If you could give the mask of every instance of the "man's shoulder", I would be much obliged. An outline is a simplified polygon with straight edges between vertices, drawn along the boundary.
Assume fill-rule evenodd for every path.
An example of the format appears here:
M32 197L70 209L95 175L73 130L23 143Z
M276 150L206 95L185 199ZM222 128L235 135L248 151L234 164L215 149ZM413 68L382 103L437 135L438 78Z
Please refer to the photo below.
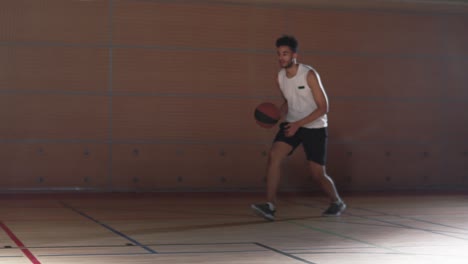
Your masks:
M277 74L279 77L287 75L286 74L286 70L283 68L279 70Z
M304 64L300 64L300 68L302 72L306 73L311 72L309 71L315 72L315 69L310 65Z
M307 76L313 76L317 78L318 78L319 75L316 69L313 67L309 65L302 64L302 74L303 74Z

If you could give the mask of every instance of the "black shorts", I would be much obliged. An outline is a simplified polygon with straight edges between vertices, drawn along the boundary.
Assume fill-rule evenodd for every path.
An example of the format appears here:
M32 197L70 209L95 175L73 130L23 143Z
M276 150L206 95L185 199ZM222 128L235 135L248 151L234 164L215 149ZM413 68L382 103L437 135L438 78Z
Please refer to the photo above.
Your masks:
M286 137L284 133L284 126L289 123L285 122L280 124L280 128L273 142L282 141L292 146L293 148L289 154L292 154L295 149L302 143L307 159L307 160L315 162L324 166L326 162L326 158L328 131L326 127L322 128L305 128L303 127L299 128L295 135L290 137Z

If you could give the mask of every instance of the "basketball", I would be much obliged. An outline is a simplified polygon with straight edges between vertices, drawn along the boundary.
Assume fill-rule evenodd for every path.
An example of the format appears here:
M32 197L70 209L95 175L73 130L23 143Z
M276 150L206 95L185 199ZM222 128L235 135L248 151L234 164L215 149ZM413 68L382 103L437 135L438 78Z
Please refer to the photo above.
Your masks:
M255 108L254 116L257 124L262 127L266 128L270 128L276 125L279 120L281 116L279 108L274 104L269 102L265 102L260 104Z

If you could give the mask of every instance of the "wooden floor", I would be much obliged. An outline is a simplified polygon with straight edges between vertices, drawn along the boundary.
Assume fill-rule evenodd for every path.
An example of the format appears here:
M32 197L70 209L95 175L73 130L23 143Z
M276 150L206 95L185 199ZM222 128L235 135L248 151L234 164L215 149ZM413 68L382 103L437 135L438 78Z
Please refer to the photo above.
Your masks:
M356 263L400 264L405 263L468 263L468 195L358 195L345 197L349 208L343 216L336 218L319 217L326 204L322 197L309 197L305 195L286 195L281 198L276 222L266 222L252 213L249 207L250 203L262 201L261 196L249 194L186 194L182 195L170 194L74 194L56 195L0 195L0 263L168 263L226 263L247 264Z

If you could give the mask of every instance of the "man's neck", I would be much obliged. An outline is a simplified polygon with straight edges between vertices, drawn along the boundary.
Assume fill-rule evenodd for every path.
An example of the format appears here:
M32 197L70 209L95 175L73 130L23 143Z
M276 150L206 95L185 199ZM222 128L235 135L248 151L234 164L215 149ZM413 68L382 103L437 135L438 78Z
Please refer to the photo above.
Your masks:
M291 78L295 76L297 72L299 64L298 63L294 63L291 67L285 69L286 71L286 76L289 78Z

